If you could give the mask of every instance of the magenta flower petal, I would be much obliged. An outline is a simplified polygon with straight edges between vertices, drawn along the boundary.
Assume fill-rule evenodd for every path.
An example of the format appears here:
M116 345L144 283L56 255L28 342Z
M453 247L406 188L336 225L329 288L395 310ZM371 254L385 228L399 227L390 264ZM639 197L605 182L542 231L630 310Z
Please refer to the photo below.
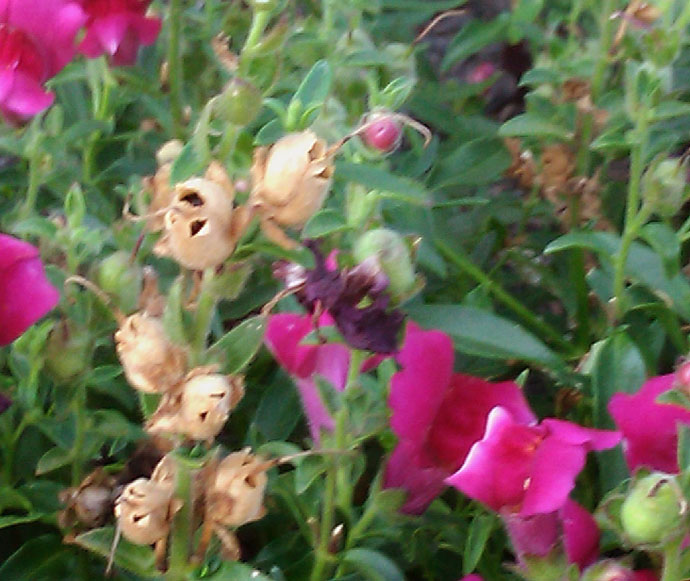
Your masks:
M529 407L519 386L513 382L492 383L479 378L461 374L454 374L451 379L441 406L429 430L427 449L432 453L437 462L447 467L450 474L458 469L464 461L472 445L483 436L489 412L497 405L508 411L517 423L531 424L536 422L536 418Z
M425 439L428 432L441 404L451 377L453 361L453 349L451 339L441 332L431 331L420 331L413 325L409 325L402 348L396 358L402 366L403 370L392 377L389 405L393 413L391 419L391 428L398 437L422 443Z
M42 85L30 77L19 72L4 71L0 73L0 94L4 94L0 99L0 108L7 119L22 121L46 109L53 103L54 95L44 90ZM5 94L5 87L9 91Z
M482 577L479 575L475 574L471 574L464 577L460 580L458 581L483 581Z
M594 562L599 554L599 545L600 533L594 517L585 509L572 499L568 499L560 511L564 536L564 544L569 563L577 563L581 570Z
M308 377L314 372L318 353L316 345L300 345L301 341L314 329L310 318L291 313L281 313L283 314L272 315L269 319L266 334L266 343L269 349L280 364L290 374L302 378Z
M75 53L75 37L86 21L86 16L78 2L70 0L0 0L0 22L10 26L25 33L38 45L45 65L41 82L56 74L71 60Z
M508 411L496 406L489 414L484 438L473 445L462 467L454 474L446 479L446 483L455 487L467 495L496 511L506 508L517 511L524 495L524 491L530 474L532 456L542 436L538 429L516 423Z
M298 388L303 407L313 441L317 446L320 441L320 435L322 430L331 431L334 429L334 421L323 402L315 382L312 378L295 378L295 382Z
M608 409L617 426L623 432L625 458L631 472L641 466L670 473L678 473L677 452L677 423L690 424L690 411L677 405L656 402L657 397L672 388L674 383L674 373L649 379L636 394L617 393L610 399Z
M154 43L161 29L161 19L144 16L151 0L82 0L88 19L86 26L86 34L78 48L82 53L91 58L104 54L109 56L114 65L130 65L134 63L140 47Z
M59 292L47 281L37 249L31 245L7 235L0 234L0 345L9 344L56 305L59 299Z
M519 561L522 561L524 557L543 557L553 550L561 538L562 529L560 519L557 512L524 516L517 513L506 512L501 515L512 545L513 550Z
M552 437L548 437L543 440L534 453L531 466L529 482L525 490L520 514L525 516L535 514L551 512L559 509L563 506L574 486L576 477L584 466L587 451L582 447L562 442Z
M541 425L547 429L550 435L556 438L561 442L574 445L585 446L590 450L594 450L599 451L611 448L618 444L622 438L622 434L616 431L587 428L567 421L555 419L546 419L542 421Z
M419 456L419 448L412 442L406 440L400 442L387 461L384 477L384 488L401 488L409 492L402 510L409 514L419 514L440 494L444 487L443 479L448 475L444 469L433 466L425 466Z

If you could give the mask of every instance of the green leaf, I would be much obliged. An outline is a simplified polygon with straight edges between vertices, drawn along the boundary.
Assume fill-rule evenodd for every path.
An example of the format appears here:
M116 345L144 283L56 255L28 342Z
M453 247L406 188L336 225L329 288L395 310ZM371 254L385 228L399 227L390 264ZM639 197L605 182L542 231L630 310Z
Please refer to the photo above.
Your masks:
M462 28L450 43L441 64L441 71L446 72L456 63L474 54L484 47L488 45L502 40L507 29L508 19L504 16L500 16L495 19L487 22L479 19L473 19L463 26Z
M361 184L368 188L399 194L410 203L418 205L426 205L428 193L422 184L410 179L397 176L375 166L342 161L338 161L336 165L336 177Z
M499 179L511 163L511 157L502 141L495 137L481 137L472 141L465 143L449 155L440 163L435 180L439 187L451 185L466 185L473 186L491 183Z
M576 248L583 248L591 250L595 252L610 262L618 250L620 245L620 239L614 236L610 238L600 236L600 232L580 231L575 231L564 235L554 240L545 247L544 254L550 254Z
M422 305L408 309L410 316L423 327L440 330L450 335L457 350L472 355L497 359L518 359L549 367L563 367L564 363L558 356L536 337L516 323L486 311L458 305Z
M285 134L281 121L277 119L274 119L261 128L256 135L254 141L257 146L260 146L272 144L279 140Z
M36 467L36 474L41 475L66 465L72 462L73 458L72 452L59 448L51 448L41 456Z
M666 275L670 278L678 274L680 267L680 253L681 249L679 240L674 230L670 228L667 224L659 222L653 222L645 225L640 232L640 237L645 240L662 259Z
M638 348L623 330L619 330L612 336L595 344L592 348L584 372L591 376L594 405L594 427L615 430L615 426L606 409L613 394L620 392L635 393L646 379L646 371L643 358ZM611 490L628 477L628 470L620 446L616 448L599 453L599 480L603 491Z
M15 552L0 565L0 579L11 581L52 581L58 579L73 579L76 564L72 561L74 553L62 543L62 539L57 535L44 535L39 537L32 538L23 543L19 549Z
M209 576L205 576L204 579L220 581L271 581L271 578L245 564L237 562L224 562L219 569Z
M319 60L313 66L303 80L293 97L293 101L299 101L304 111L310 108L315 104L319 105L324 102L330 90L332 75L330 67L327 61L323 60Z
M342 561L359 572L365 580L376 581L404 581L404 576L395 563L389 558L383 554L375 550L360 548L354 548L345 552L342 557Z
M197 151L194 142L190 141L182 149L180 153L173 163L170 175L170 183L173 184L183 181L192 176L202 171L207 163L207 159Z
M316 479L326 470L327 466L322 457L318 456L307 456L299 460L293 461L296 465L295 474L295 492L299 495L303 494Z
M122 537L117 546L114 557L114 562L116 566L126 569L145 578L159 578L162 574L155 568L155 559L153 550L147 546L135 545ZM108 559L114 538L114 527L105 527L91 530L76 537L74 543Z
M121 438L127 441L134 442L141 439L144 434L142 429L138 424L134 424L127 420L126 417L116 410L105 409L92 412L96 430L99 435L108 438Z
M498 135L504 137L548 137L568 141L573 135L571 131L567 128L547 120L534 113L526 113L512 118L503 124L498 131Z
M266 329L266 317L258 315L246 320L219 339L209 350L213 353L219 353L225 356L223 367L224 372L232 374L237 373L245 367L253 358L261 347Z
M653 109L652 118L654 121L658 121L690 115L690 103L688 103L677 101L666 101L661 103Z
M163 314L162 321L166 332L171 341L179 345L186 345L188 341L185 330L185 324L183 312L183 284L184 280L182 276L179 276L170 288L168 293L168 297Z
M318 212L311 217L303 228L301 235L303 239L310 239L319 238L341 231L348 229L348 225L342 212L330 209L325 209Z
M32 522L38 520L45 515L42 513L29 513L25 515L16 515L0 516L0 529L6 528L14 525ZM3 579L6 577L2 577Z
M474 571L485 548L490 535L494 528L495 524L494 516L481 514L474 517L470 525L464 549L463 558L463 574L467 575Z
M253 422L267 440L278 440L287 439L302 416L302 409L298 393L292 386L288 377L280 373L264 393L255 413Z

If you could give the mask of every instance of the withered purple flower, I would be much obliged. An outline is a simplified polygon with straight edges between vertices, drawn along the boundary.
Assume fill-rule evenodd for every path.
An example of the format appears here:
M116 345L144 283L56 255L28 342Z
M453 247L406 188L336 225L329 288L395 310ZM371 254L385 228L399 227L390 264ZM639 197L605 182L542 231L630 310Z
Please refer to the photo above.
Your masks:
M301 304L312 313L328 312L347 343L353 348L386 354L397 352L400 333L405 318L401 311L389 308L388 279L374 262L364 262L353 268L341 270L330 266L315 241L306 241L305 244L315 256L315 268L308 269L284 262L276 265L274 275L284 283L287 288L298 289L296 295Z

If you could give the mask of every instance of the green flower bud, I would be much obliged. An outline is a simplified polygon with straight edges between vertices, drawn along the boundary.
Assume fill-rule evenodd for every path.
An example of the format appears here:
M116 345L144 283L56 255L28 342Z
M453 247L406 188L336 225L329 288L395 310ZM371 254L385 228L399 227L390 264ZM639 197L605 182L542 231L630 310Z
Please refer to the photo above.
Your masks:
M653 211L663 217L671 217L679 211L687 198L686 187L685 165L681 163L676 159L663 159L662 161L652 164L643 176L643 194L645 203L649 205Z
M122 251L118 251L102 261L99 266L97 276L98 284L103 291L117 298L117 303L124 312L131 312L136 310L142 282L141 268L136 264L132 264L129 253Z
M218 96L214 102L214 115L231 125L240 126L245 126L255 119L259 112L262 106L262 96L258 89L248 82L241 79L235 78L226 85L222 93Z
M75 378L85 371L90 363L93 343L87 329L78 327L67 321L63 321L56 324L49 337L44 351L46 368L58 382L66 382Z
M632 488L623 502L620 513L620 520L623 531L629 542L636 546L654 546L661 545L669 539L683 534L684 517L681 513L681 504L680 489L677 485L674 477L670 475L656 472L643 477L635 482Z
M363 262L371 257L375 257L380 268L389 280L389 289L391 294L395 299L400 300L413 290L416 284L416 277L409 250L401 236L392 230L381 228L366 232L356 243L354 249L354 256L358 263Z

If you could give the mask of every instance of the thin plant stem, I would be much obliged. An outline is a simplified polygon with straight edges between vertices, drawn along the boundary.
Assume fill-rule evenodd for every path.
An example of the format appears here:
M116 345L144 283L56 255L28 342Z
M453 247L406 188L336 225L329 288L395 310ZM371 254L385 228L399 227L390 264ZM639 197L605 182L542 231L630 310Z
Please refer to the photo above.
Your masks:
M269 23L271 18L271 10L254 9L249 31L240 54L243 56L246 55L250 55L259 43L265 30Z
M564 340L560 332L540 319L519 301L507 292L499 285L464 256L451 250L445 243L438 240L434 243L442 254L457 267L479 283L483 285L501 302L509 308L527 324L535 330L540 332L560 348L568 355L573 355L573 348L571 344Z
M173 122L173 128L175 136L179 138L183 137L183 94L182 90L183 84L183 72L180 47L183 11L182 0L170 0L169 6L169 30L167 60L168 64L168 79L170 90L170 106Z
M216 303L216 299L211 289L213 282L213 272L211 268L204 271L199 295L197 301L194 327L193 352L192 356L196 364L201 364L206 347L206 342L214 312Z
M640 211L641 180L644 169L645 155L648 138L648 127L647 110L641 110L637 116L636 132L637 140L631 151L631 157L630 174L628 186L624 227L619 251L614 260L614 294L616 315L619 319L625 312L624 296L625 284L625 267L632 243L638 235L640 227L644 224L648 210Z
M37 146L29 158L29 164L28 185L24 201L20 208L17 216L18 220L24 220L31 216L34 211L39 189L41 184L41 173L40 169L41 159L40 153Z
M193 480L198 468L195 463L190 461L179 452L174 454L176 468L175 473L175 498L180 499L183 503L173 522L170 544L170 558L169 567L165 577L166 581L182 581L187 579L190 567L191 543L193 528Z
M666 543L663 550L663 565L661 581L681 581L687 578L683 574L681 563L682 547L682 538L672 541Z

